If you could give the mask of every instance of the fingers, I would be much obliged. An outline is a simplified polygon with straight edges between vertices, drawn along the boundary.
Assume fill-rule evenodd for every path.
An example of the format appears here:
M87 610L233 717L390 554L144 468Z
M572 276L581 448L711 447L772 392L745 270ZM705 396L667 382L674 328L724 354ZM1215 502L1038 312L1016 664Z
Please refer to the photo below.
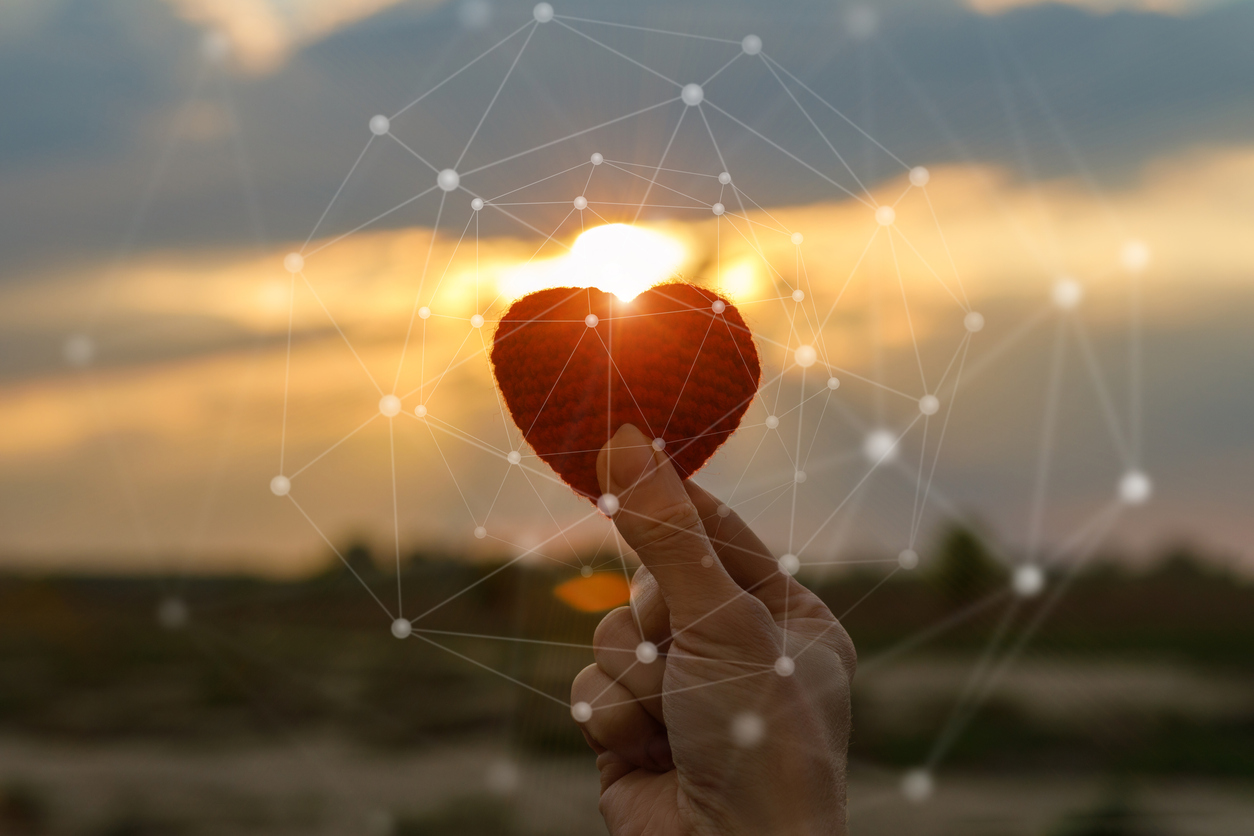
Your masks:
M621 427L599 453L597 461L598 480L603 490L617 497L618 511L613 515L616 527L656 580L674 623L680 626L691 623L738 594L740 590L715 557L700 521L700 516L669 459L664 453L652 449L650 441L634 425L626 424Z
M620 683L639 699L643 708L659 722L663 721L661 697L665 667L664 658L659 654L661 642L651 642L652 648L645 648L643 655L639 651L641 640L640 633L629 609L624 607L610 612L597 627L593 641L595 657L598 665L609 677Z
M572 686L572 704L583 702L592 706L591 716L578 723L592 743L619 756L637 766L660 772L673 768L669 743L664 726L646 711L624 685L615 681L597 665L590 665L577 675Z

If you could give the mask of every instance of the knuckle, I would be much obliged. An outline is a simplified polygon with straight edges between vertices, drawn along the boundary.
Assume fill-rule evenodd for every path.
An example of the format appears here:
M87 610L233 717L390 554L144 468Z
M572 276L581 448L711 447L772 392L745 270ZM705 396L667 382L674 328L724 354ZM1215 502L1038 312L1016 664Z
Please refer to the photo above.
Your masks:
M649 510L647 514L636 514L631 525L636 542L632 544L636 551L661 551L676 547L682 548L700 542L701 522L695 506L686 498L668 503L658 508Z

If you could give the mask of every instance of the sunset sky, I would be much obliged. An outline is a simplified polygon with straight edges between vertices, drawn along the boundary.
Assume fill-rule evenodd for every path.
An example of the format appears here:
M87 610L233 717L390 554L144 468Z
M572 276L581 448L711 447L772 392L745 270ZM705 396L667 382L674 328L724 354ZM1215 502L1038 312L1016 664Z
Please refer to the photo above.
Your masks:
M927 550L945 519L975 520L1011 561L1074 551L1109 521L1109 547L1139 556L1187 540L1254 570L1254 327L1254 52L1254 4L1177 0L891 2L841 7L826 3L555 3L558 20L535 22L531 3L352 0L137 0L119 3L11 2L0 14L0 83L10 92L0 155L0 563L31 568L298 573L324 564L332 544L364 536L385 553L425 548L571 562L599 546L613 553L608 526L531 454L501 406L486 357L495 321L514 298L537 287L682 278L719 289L739 307L758 338L766 383L735 437L698 478L758 526L768 543L818 572L860 556ZM1121 478L1136 470L1151 478L1150 501L1111 515ZM687 105L669 79L703 82L703 103ZM568 19L562 15L708 36L702 40ZM508 40L413 107L405 106L508 36ZM878 431L901 440L888 456L868 455ZM437 188L435 169L462 171L457 189ZM404 412L381 415L380 395L395 393ZM764 59L739 45L747 33L761 36ZM269 490L277 474L291 477L290 499ZM939 398L936 416L920 415L919 397ZM815 347L817 363L797 364L800 345ZM383 133L368 127L377 113L392 116ZM301 270L284 269L289 252L303 252Z

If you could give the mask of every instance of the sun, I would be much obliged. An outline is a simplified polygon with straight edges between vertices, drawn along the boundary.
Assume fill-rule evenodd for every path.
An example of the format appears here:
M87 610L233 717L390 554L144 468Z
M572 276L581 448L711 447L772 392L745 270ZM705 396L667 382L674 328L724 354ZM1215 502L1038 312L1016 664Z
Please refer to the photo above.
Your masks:
M567 255L541 262L533 262L510 271L502 277L501 292L514 299L548 287L593 287L613 294L623 301L630 301L647 289L675 276L687 256L686 248L681 242L658 231L629 224L615 223L588 229L577 238Z

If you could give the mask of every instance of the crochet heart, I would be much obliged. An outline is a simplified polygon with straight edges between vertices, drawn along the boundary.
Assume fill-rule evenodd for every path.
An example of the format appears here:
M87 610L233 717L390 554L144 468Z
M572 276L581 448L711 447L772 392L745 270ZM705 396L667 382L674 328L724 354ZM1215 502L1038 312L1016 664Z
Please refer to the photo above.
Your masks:
M594 500L600 495L596 471L597 452L622 424L632 423L665 450L684 479L697 471L737 427L757 390L761 370L752 335L735 307L712 291L682 282L656 286L628 302L594 288L557 288L538 291L516 300L499 322L491 354L496 379L513 418L534 450L577 492Z

